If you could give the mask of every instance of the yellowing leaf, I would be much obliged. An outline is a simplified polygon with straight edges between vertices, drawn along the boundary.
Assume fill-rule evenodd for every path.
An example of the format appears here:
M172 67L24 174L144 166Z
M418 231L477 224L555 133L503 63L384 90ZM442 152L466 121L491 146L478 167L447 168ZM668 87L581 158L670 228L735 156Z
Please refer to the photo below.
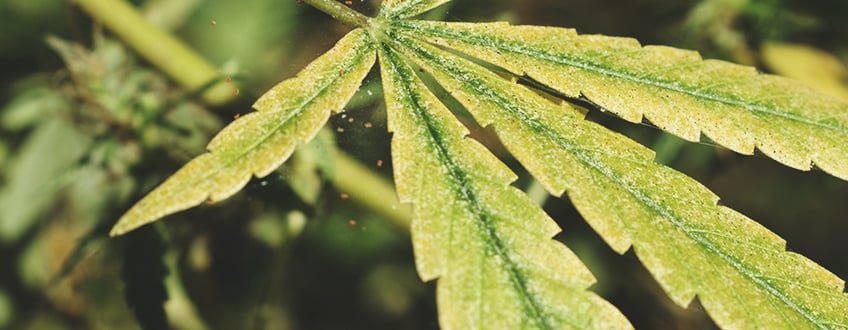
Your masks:
M762 57L767 66L779 74L799 80L820 91L836 96L848 99L848 83L845 79L848 69L834 56L824 51L804 45L774 42L763 44L762 51Z
M354 30L339 41L335 47L314 61L294 78L281 82L263 95L254 105L258 111L241 117L222 130L208 145L209 152L192 160L123 215L111 231L111 235L119 235L169 214L197 205L207 200L216 201L229 197L242 188L252 176L263 177L283 163L291 155L298 142L307 142L314 137L330 116L331 111L341 111L372 66L376 57L370 37L364 30Z
M590 35L578 35L571 29L530 26L511 26L505 23L453 23L418 21L391 21L392 28L455 49L505 68L518 75L526 75L570 97L583 97L631 122L649 121L662 129L691 141L698 141L702 134L720 144L740 153L751 154L757 148L770 157L793 168L809 170L813 164L835 176L848 181L848 116L848 101L821 94L790 80L776 76L759 74L752 68L715 60L702 60L696 52L660 46L642 47L635 39Z
M438 297L440 325L447 329L515 329L536 328L559 329L606 329L631 328L628 322L614 307L586 288L594 283L594 278L576 256L567 248L550 238L561 230L526 194L508 184L517 177L484 147L466 136L468 132L423 84L412 69L392 49L380 48L380 61L388 113L389 129L393 131L392 152L398 194L402 202L412 203L414 215L412 234L419 273L424 280L438 279Z
M785 251L785 242L767 229L733 210L717 205L718 198L702 185L682 174L652 161L654 154L648 149L595 123L583 120L581 112L566 104L555 104L525 87L504 79L480 66L402 34L390 33L395 46L429 73L468 109L481 125L493 125L507 149L551 192L558 195L565 190L580 212L616 251L623 254L632 244L636 254L677 304L685 307L697 294L707 311L721 327L729 329L848 328L848 296L843 291L845 282L801 255Z
M384 0L381 5L379 15L380 17L397 19L398 18L405 18L414 16L422 13L452 0Z

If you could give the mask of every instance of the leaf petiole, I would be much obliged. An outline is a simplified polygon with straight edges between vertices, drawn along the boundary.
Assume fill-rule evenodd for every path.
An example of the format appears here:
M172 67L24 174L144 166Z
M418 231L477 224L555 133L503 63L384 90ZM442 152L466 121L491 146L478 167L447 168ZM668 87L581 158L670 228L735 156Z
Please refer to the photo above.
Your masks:
M303 2L308 4L323 12L328 14L337 20L347 25L355 27L366 27L369 22L369 18L362 14L335 0L303 0Z

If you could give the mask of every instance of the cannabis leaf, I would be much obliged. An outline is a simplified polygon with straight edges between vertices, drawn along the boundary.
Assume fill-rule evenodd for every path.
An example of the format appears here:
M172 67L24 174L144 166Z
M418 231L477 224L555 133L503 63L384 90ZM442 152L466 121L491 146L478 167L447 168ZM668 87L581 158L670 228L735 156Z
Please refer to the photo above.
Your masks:
M389 131L393 131L392 148L397 189L401 201L412 203L414 215L412 233L418 270L424 281L439 278L438 302L441 309L440 324L457 329L582 328L610 329L631 327L626 319L611 305L586 289L595 280L575 255L563 245L550 240L560 229L524 192L508 184L517 178L508 168L476 141L465 137L469 133L436 97L427 90L411 68L391 49L385 46L379 52L388 114Z
M512 26L506 23L454 23L400 20L392 20L392 27L431 42L452 48L502 67L518 75L525 75L570 97L584 97L601 108L610 111L631 122L649 121L660 128L690 141L698 141L702 133L717 143L744 154L752 154L755 147L773 159L796 169L808 170L814 165L841 179L848 180L848 118L848 101L824 95L783 77L757 74L753 68L716 60L702 60L696 52L660 46L642 47L635 39L590 35L579 35L572 29L531 26Z
M623 253L633 244L640 259L677 304L687 306L697 293L707 310L719 325L728 328L786 328L799 326L828 328L848 325L848 297L842 293L843 281L802 256L785 251L785 242L755 222L730 209L717 205L718 198L704 187L685 175L653 162L654 152L597 124L582 119L582 113L565 104L556 105L534 92L473 63L402 34L390 34L394 44L428 72L472 113L481 125L493 125L507 148L552 193L559 195L565 190L580 212L616 251ZM747 310L739 305L757 306Z
M654 162L654 152L627 138L582 118L586 114L569 103L515 82L519 78L530 79L569 98L583 98L632 122L646 121L692 141L704 136L738 152L751 154L756 148L788 166L806 170L815 165L840 178L848 180L848 103L816 93L788 79L758 74L752 69L715 60L702 60L696 53L667 47L641 46L633 39L578 35L573 30L549 27L511 26L504 23L450 23L407 20L448 0L385 0L377 17L369 19L334 1L304 0L356 28L294 78L281 82L254 104L259 111L242 117L223 130L209 145L209 153L197 157L131 209L112 230L115 235L205 201L226 198L242 187L251 175L264 176L288 158L296 144L311 139L332 111L341 111L379 55L390 128L398 196L414 208L412 232L418 270L424 280L437 279L441 326L448 328L617 328L630 326L614 307L586 289L595 280L570 250L550 239L560 229L523 193L509 185L516 176L480 144L466 136L468 132L419 78L429 75L463 105L482 126L492 126L510 152L554 195L566 193L583 216L617 253L631 248L676 303L684 307L697 295L717 324L729 328L848 328L848 300L842 280L804 257L785 250L785 241L747 217L718 204L719 198L692 178ZM511 73L498 75L489 69L494 65Z
M294 78L282 82L263 95L254 105L258 111L241 117L222 130L207 146L209 152L192 160L123 215L111 231L111 235L119 235L169 214L195 206L207 200L214 202L228 197L240 190L249 180L252 175L263 178L282 164L292 153L298 142L309 142L329 118L331 111L341 112L343 108L374 63L376 57L372 43L364 30L355 30L339 41L336 46L310 64Z

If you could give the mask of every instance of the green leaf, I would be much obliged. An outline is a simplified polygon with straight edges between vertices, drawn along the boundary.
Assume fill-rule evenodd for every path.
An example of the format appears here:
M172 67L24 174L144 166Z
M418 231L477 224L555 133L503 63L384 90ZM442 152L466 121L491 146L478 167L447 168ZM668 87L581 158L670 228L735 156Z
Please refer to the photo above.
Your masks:
M54 117L60 109L72 108L68 105L68 101L63 95L42 86L33 86L28 84L37 80L37 77L33 77L28 81L21 83L23 91L14 95L18 95L7 105L0 112L0 125L5 130L15 132L35 125Z
M526 75L570 97L583 97L631 122L649 121L660 128L690 141L698 141L702 135L737 152L750 155L757 148L770 157L788 166L808 171L813 164L832 175L848 181L848 101L831 97L802 86L795 81L772 75L760 75L752 68L715 60L704 60L695 52L660 46L641 46L635 39L590 35L579 35L572 29L530 26L511 26L505 23L452 23L417 21L391 21L394 28L498 65L518 75Z
M419 275L425 280L439 279L437 294L441 327L451 329L595 328L599 329L632 328L616 308L586 289L595 282L593 276L567 247L550 239L561 230L541 209L521 191L509 184L517 177L483 146L466 136L468 132L436 97L430 93L408 65L392 50L383 47L379 53L387 106L389 130L393 132L392 151L398 195L402 202L412 203L414 212L412 235Z
M729 208L717 205L718 198L702 185L680 173L653 162L654 152L595 123L583 120L583 114L567 104L555 104L525 87L504 79L482 67L405 35L390 32L395 47L411 58L450 92L472 113L480 124L494 126L505 146L551 192L558 195L565 191L581 213L617 252L624 253L632 244L637 255L676 303L686 307L696 294L710 315L723 328L756 328L771 329L794 328L848 328L848 295L842 292L845 284L842 280L800 255L785 251L785 242L762 226ZM415 36L426 35L418 29Z
M79 132L62 118L51 118L40 124L26 139L16 157L10 161L4 184L0 189L0 243L15 242L19 237L36 224L39 217L45 214L60 196L59 192L66 187L78 177L80 167L78 163L87 153L92 143L91 138Z
M207 146L209 152L192 160L123 215L111 231L111 236L119 235L169 214L195 206L208 200L214 202L228 197L240 190L249 180L252 175L263 177L281 165L291 154L299 142L305 143L312 139L329 118L331 111L341 112L375 61L374 46L365 30L358 29L349 33L332 49L314 61L294 78L281 82L263 95L253 106L257 111L241 117L222 130Z
M405 18L415 16L452 0L384 0L381 5L379 15L381 17L395 19Z

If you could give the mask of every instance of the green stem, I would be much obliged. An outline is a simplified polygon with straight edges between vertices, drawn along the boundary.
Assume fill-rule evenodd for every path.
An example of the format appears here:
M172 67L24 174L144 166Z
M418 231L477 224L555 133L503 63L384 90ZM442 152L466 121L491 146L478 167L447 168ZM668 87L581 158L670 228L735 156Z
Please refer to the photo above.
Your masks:
M198 90L217 80L220 80L204 91L202 98L211 105L218 105L232 101L236 88L232 83L228 84L221 79L222 74L202 57L174 36L145 20L132 5L123 0L76 0L77 4L95 19L103 24L146 59L180 84L191 90Z
M328 14L337 20L347 25L354 27L366 27L368 24L369 18L360 13L337 1L333 0L304 0L302 1Z
M408 204L400 204L393 186L390 182L352 158L338 151L334 158L334 173L330 179L338 190L349 194L353 200L383 216L405 230L409 229L411 218L411 211Z

